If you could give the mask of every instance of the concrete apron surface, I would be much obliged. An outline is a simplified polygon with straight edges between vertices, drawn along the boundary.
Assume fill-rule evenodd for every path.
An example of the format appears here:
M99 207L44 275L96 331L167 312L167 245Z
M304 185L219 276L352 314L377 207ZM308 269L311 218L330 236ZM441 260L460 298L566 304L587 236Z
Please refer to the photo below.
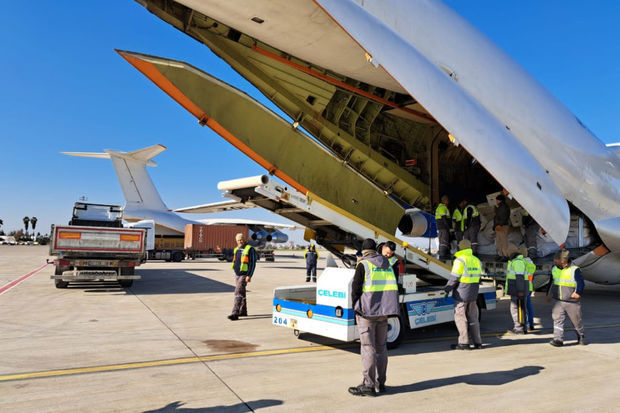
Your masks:
M234 283L229 264L213 260L186 261L181 263L148 262L135 272L143 277L126 290L113 283L80 284L64 289L54 289L51 264L0 294L0 355L0 411L103 411L212 412L279 411L484 411L620 411L620 392L616 389L620 378L620 287L588 285L582 302L588 346L575 346L575 332L567 329L563 349L548 345L552 336L551 307L540 292L535 294L534 303L539 329L522 337L505 333L511 326L507 299L500 300L496 311L483 313L482 329L485 346L483 350L455 351L448 348L457 338L453 323L410 332L398 349L389 351L388 392L375 398L350 396L346 388L361 383L361 363L358 343L345 344L305 333L296 339L292 330L271 325L271 297L275 286L306 284L303 252L278 254L274 263L259 262L252 282L248 286L248 316L234 322L226 319L232 307ZM0 288L44 265L48 248L35 246L0 246Z

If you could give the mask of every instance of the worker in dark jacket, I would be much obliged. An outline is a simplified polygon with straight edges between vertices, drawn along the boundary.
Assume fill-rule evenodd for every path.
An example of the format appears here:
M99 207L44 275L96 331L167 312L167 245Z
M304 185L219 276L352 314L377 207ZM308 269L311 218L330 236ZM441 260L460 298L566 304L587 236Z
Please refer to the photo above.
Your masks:
M526 246L528 251L528 257L532 258L534 259L538 257L537 243L537 239L538 233L540 229L540 225L529 215L529 213L525 212L522 217L522 225L524 229L525 233L524 237Z
M232 268L235 274L235 290L234 303L232 313L227 317L231 320L236 320L241 316L247 316L246 286L251 280L256 264L256 257L255 248L246 243L245 234L238 233L235 238L238 246L234 250Z
M379 244L377 248L377 252L387 258L397 280L398 279L399 273L399 266L400 264L398 258L394 254L396 250L396 244L392 241L387 241L387 242Z
M564 326L566 315L568 316L575 329L577 334L578 344L586 345L582 316L580 299L584 289L585 283L579 268L571 262L568 250L563 250L555 255L555 264L552 270L552 276L548 293L547 302L551 301L551 296L554 300L552 315L554 326L554 338L550 343L552 346L559 347L563 346Z
M494 223L496 242L497 251L501 260L507 261L509 257L508 244L508 234L510 222L510 209L506 203L506 199L504 195L500 194L496 198L497 207L495 212Z
M480 215L479 211L475 205L470 205L467 200L464 200L465 206L463 214L463 226L464 230L463 234L463 238L467 239L471 242L472 246L472 253L477 256L479 243L478 242L478 235L480 231L481 226L481 222Z
M439 245L439 258L445 260L450 259L450 231L452 227L451 215L448 207L449 201L448 196L444 195L441 198L441 203L436 207L435 217L438 235Z
M363 373L363 380L362 384L348 389L349 393L358 396L375 396L377 391L381 393L387 391L385 386L387 366L387 346L388 316L399 315L398 290L397 282L387 258L376 252L377 245L373 239L366 239L362 245L362 258L357 265L351 288L351 296L360 338Z
M316 282L317 263L319 257L318 252L316 252L315 246L312 244L310 244L304 255L306 262L306 282L310 282L312 275L312 282Z
M458 342L450 347L459 350L468 350L471 341L476 349L482 348L482 342L480 333L479 316L479 311L477 305L480 277L482 272L480 260L472 254L471 245L470 240L461 240L458 245L459 250L455 255L451 275L444 289L446 296L453 290L455 324L459 332Z

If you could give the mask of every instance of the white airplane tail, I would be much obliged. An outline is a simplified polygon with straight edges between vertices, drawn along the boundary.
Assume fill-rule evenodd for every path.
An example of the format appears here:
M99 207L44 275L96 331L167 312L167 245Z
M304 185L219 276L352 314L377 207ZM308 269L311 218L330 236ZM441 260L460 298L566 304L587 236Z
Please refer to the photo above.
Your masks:
M131 152L122 152L106 149L101 153L65 152L61 152L64 154L74 156L111 159L114 167L126 201L125 209L143 209L155 211L169 211L168 207L165 205L146 170L146 166L158 166L151 159L168 148L158 144Z

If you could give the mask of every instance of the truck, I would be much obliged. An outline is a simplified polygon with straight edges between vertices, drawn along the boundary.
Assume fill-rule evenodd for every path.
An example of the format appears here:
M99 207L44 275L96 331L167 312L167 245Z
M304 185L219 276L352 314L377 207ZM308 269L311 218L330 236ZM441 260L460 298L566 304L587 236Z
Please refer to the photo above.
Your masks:
M292 329L295 335L299 336L300 332L306 332L347 342L353 341L359 338L351 296L351 287L355 270L347 268L328 267L320 275L316 285L306 285L282 287L275 288L273 302L272 325ZM398 277L400 313L388 318L387 348L395 348L400 344L406 329L414 329L454 321L454 299L446 295L442 287L429 285L419 282L415 274L405 274ZM478 311L496 309L496 287L491 283L481 284L477 301Z
M72 217L68 225L52 225L49 254L56 257L53 262L56 271L50 278L54 280L56 288L66 288L70 282L81 281L118 281L122 287L130 287L135 279L141 279L134 272L136 267L146 260L146 228L124 228L122 220L122 207L116 205L96 204L81 202L75 202Z

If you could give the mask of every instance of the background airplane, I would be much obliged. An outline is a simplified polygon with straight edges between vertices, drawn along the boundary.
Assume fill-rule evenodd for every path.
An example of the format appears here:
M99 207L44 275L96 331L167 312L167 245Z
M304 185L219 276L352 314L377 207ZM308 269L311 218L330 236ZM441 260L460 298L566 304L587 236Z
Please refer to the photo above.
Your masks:
M165 146L159 144L130 152L121 152L107 149L102 153L68 152L61 152L67 155L83 157L111 159L126 201L123 213L124 221L135 222L143 220L155 220L155 236L181 236L185 234L185 225L190 224L221 225L247 225L250 230L250 242L253 246L262 247L267 243L284 243L288 241L288 236L280 230L285 229L297 229L294 225L283 224L253 220L235 219L214 219L190 220L182 217L168 208L161 198L147 171L145 166L158 166L151 158L166 150ZM221 203L208 204L175 210L179 212L195 212L206 213L227 211L237 209L229 200Z
M465 197L478 204L489 194L505 188L536 219L557 244L564 244L571 234L579 240L573 248L586 278L601 283L620 283L620 160L615 146L606 147L565 107L492 42L440 1L330 1L195 1L147 0L139 2L155 15L209 47L292 118L292 125L282 119L271 122L265 107L186 63L131 53L120 54L199 119L268 170L298 190L313 192L380 228L393 233L406 209L412 206L431 212L444 192L454 200ZM316 145L308 145L300 127L314 138ZM351 194L352 183L365 190ZM329 162L322 151L341 162ZM363 179L348 178L351 170Z

